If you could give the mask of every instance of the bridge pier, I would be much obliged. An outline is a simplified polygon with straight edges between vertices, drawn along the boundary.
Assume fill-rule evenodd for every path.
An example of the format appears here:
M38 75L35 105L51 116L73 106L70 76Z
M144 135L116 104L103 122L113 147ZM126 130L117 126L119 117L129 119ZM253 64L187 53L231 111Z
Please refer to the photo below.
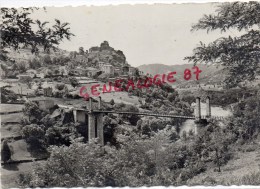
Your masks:
M97 113L97 135L100 145L102 145L103 147L104 143L104 137L103 122L103 113L99 113L98 115Z
M92 98L89 98L89 105L88 122L88 138L89 142L93 139L98 138L98 142L103 146L104 144L104 140L103 123L103 113L93 113L93 110L92 103L93 105ZM99 97L98 105L99 111L101 108L101 97Z
M94 114L93 113L89 113L88 116L88 140L90 141L95 138L96 134L95 136L95 133L96 119Z
M98 113L97 116L97 136L99 140L99 142L103 147L104 143L104 137L103 122L103 113ZM100 110L102 109L102 105L101 96L99 96L98 101L98 109Z
M195 116L195 120L200 120L201 118L201 109L200 100L201 100L198 96L196 99L196 103Z
M208 124L208 120L206 119L202 119L201 116L201 104L200 104L201 102L199 97L197 97L196 100L195 117L195 122L194 120L195 126L195 134L198 134L202 128L206 126ZM209 118L211 117L211 110L210 103L210 99L208 96L206 99L206 117Z
M211 117L211 109L210 98L208 95L206 98L206 117L209 118Z

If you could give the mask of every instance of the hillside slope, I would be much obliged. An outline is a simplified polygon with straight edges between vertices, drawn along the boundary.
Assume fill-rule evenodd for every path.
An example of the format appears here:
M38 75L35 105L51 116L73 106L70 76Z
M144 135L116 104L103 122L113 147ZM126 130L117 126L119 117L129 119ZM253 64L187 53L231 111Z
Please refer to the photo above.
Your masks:
M176 78L178 78L177 83L184 81L183 74L185 69L189 69L192 70L193 64L174 65L154 64L150 64L148 65L142 65L138 67L139 70L145 72L143 73L148 73L153 75L158 74L163 74L172 71L177 71ZM217 83L222 82L224 78L226 73L221 66L218 67L214 65L210 65L200 64L198 65L197 65L202 71L199 77L199 82L202 83L206 83L208 82L213 83Z

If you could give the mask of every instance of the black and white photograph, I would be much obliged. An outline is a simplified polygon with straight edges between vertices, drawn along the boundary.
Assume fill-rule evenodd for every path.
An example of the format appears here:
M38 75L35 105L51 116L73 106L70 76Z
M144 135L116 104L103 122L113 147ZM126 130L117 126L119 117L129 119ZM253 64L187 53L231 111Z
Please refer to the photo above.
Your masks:
M103 5L99 6L36 6L6 7L1 5L0 87L1 91L0 115L1 119L1 188L6 189L10 188L99 187L204 186L260 186L260 1L239 2L173 3Z

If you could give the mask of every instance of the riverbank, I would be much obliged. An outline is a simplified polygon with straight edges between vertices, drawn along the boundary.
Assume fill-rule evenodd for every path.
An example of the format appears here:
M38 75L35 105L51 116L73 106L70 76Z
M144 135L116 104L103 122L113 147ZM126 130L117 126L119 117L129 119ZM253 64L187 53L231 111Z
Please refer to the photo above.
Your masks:
M232 115L231 109L230 111L229 109L219 106L211 106L211 115L214 116L221 116L226 118ZM194 134L195 132L195 125L194 120L186 120L181 127L179 133L181 137L184 131L187 133L191 130ZM206 103L201 103L201 115L204 116L206 115ZM196 104L192 104L193 108L195 105Z

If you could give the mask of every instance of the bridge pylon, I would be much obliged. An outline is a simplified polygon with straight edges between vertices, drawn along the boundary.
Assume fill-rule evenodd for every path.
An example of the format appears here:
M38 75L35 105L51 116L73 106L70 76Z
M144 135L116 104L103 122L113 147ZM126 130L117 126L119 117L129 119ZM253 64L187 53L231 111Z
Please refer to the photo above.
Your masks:
M210 98L208 95L206 98L206 118L211 118L211 109Z
M207 95L206 100L206 115L204 119L204 115L202 119L201 112L201 100L198 96L196 99L195 116L195 122L194 120L195 126L195 134L198 134L199 133L201 128L205 127L208 123L208 122L211 117L211 110L210 99Z
M104 140L103 123L103 113L101 112L93 112L93 104L92 100L93 100L90 96L89 100L89 104L88 119L88 138L89 142L94 139L97 138L98 138L99 144L103 146L104 144ZM99 97L98 102L98 109L101 110L102 100L101 102L101 97Z
M201 120L201 103L200 105L201 101L200 103L201 100L199 96L198 98L197 96L196 101L195 116L195 120Z

